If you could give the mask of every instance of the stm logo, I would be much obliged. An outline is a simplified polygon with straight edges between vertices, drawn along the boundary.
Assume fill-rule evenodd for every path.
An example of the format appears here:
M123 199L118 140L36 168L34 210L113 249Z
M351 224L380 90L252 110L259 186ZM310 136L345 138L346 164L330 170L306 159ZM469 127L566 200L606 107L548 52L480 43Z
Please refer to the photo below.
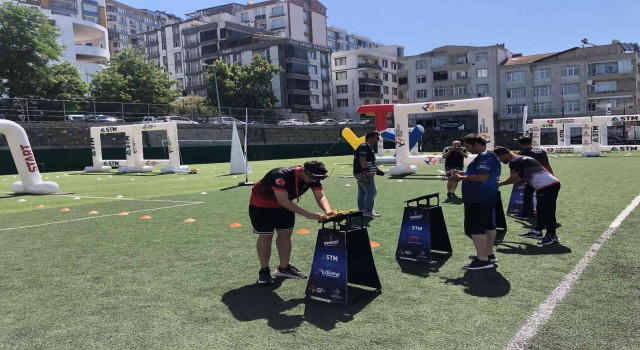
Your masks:
M427 103L421 108L426 112L433 112L435 108L435 104L431 103Z

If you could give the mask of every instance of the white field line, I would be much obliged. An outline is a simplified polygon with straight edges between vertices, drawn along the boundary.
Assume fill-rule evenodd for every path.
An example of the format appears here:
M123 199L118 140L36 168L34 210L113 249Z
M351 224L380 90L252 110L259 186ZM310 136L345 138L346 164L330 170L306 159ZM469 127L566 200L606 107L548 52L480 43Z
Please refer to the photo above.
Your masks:
M68 195L58 195L56 196L76 198L75 197L81 198L94 199L103 199L119 201L127 201L150 202L154 202L173 203L196 204L203 204L204 202L181 201L165 200L142 199L130 198L103 197L84 196Z
M115 216L119 216L119 213L115 213L113 214L109 214L93 216L75 219L60 221L39 224L7 228L0 229L0 232L16 230L31 228L53 225L75 222L83 221L102 218ZM192 205L202 204L205 202L192 202L188 203L177 204L170 206L154 208L133 211L127 212L130 214L142 213L152 211L175 208L180 207Z
M529 342L538 332L541 327L551 316L555 309L569 293L590 262L596 255L604 243L614 234L616 230L622 223L640 203L640 194L624 209L585 254L574 268L541 304L522 326L517 333L504 348L506 350L517 350L526 349Z

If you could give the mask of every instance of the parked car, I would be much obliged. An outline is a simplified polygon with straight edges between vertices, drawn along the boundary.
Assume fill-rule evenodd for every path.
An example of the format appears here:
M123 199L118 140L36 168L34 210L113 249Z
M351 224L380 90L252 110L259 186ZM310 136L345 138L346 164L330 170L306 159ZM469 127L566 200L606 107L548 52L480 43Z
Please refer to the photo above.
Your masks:
M146 116L142 118L142 123L148 124L149 123L154 123L158 122L157 117L153 116Z
M89 122L111 123L123 123L124 121L123 119L110 116L102 114L95 115L91 114L85 116L84 121Z
M221 116L219 117L213 117L209 120L211 120L213 124L221 124L230 125L234 122L238 125L243 125L246 123L233 117L227 116Z
M164 116L162 117L156 118L156 121L163 122L173 122L179 124L200 124L185 117L179 116Z
M64 116L64 120L70 122L84 122L86 117L84 116L86 115L78 114L69 114L71 115L66 115Z
M339 125L354 124L358 124L359 122L355 120L349 119L342 119L344 120L339 120L338 123Z
M338 123L335 119L331 119L325 118L327 119L323 119L313 124L316 125L338 125Z
M299 119L285 119L287 120L282 120L278 122L278 125L307 125L311 123L309 123Z

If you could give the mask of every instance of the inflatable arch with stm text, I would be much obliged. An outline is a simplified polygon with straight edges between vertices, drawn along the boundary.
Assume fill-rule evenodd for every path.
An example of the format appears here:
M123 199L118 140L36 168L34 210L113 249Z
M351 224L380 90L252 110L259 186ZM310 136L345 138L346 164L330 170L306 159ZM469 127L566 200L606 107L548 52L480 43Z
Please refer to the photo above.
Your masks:
M422 103L375 105L363 105L357 108L357 113L376 113L376 129L382 127L383 117L386 128L386 114L391 111L394 113L394 119L396 142L396 165L389 170L389 174L394 176L405 175L415 173L417 164L423 164L430 165L442 163L442 155L411 155L408 143L409 132L408 119L409 114L437 113L459 111L478 110L478 129L477 133L483 137L487 143L487 148L491 150L494 146L493 97L469 99Z
M14 122L6 120L0 120L0 133L5 135L21 181L18 181L12 184L12 190L18 194L52 194L57 192L59 188L58 183L47 181L43 181L25 130L18 124Z

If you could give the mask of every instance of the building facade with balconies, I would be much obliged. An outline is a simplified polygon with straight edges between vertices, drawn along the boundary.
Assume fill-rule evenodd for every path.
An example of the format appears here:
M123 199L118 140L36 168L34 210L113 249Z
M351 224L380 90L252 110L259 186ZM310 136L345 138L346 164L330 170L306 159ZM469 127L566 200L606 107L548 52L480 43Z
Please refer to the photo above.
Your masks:
M195 17L184 22L163 27L145 34L145 43L147 55L165 67L173 79L177 81L176 88L183 89L186 95L194 95L207 96L207 66L219 59L227 63L249 64L256 54L283 68L285 72L273 77L271 84L273 93L279 99L275 107L298 110L320 111L331 110L331 80L329 59L330 51L326 47L305 42L274 36L265 31L239 24L239 18L231 14L221 11L212 16Z
M427 102L453 100L483 97L494 97L494 111L498 111L499 105L498 101L500 88L498 74L498 65L513 55L504 45L481 46L458 46L448 45L414 56L406 56L401 59L404 69L399 72L399 102L406 103ZM429 124L436 128L442 123L465 125L466 129L474 129L473 123L477 123L477 111L461 111L457 112L418 115L416 119L427 119Z
M91 76L104 66L110 57L108 49L105 7L105 0L18 0L18 4L35 8L39 10L47 16L51 24L60 29L60 36L57 41L64 46L62 61L68 61L73 63L79 68L81 75L86 82L90 82ZM0 0L0 4L14 1Z
M341 51L345 51L362 48L374 48L385 45L377 43L365 36L348 32L347 30L333 26L329 26L327 29L327 46L334 52Z
M106 0L106 13L107 27L109 34L109 48L111 56L128 47L137 47L144 44L144 38L142 33L157 29L163 26L171 24L178 23L182 21L179 17L159 11L155 11L144 9L138 9L122 3L112 0Z
M381 46L381 47L365 49L363 48L331 53L331 69L333 81L333 103L334 111L354 120L357 116L356 111L358 106L365 104L398 103L398 70L401 69L399 59L403 54L404 48L400 46Z
M623 43L614 40L611 44L580 48L576 47L560 52L527 56L516 55L503 62L499 67L501 91L499 112L496 125L499 130L521 130L524 107L528 109L528 119L572 117L612 114L637 114L640 95L640 47L634 43Z

